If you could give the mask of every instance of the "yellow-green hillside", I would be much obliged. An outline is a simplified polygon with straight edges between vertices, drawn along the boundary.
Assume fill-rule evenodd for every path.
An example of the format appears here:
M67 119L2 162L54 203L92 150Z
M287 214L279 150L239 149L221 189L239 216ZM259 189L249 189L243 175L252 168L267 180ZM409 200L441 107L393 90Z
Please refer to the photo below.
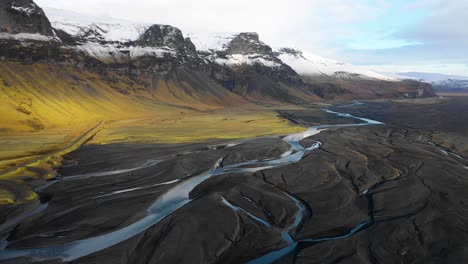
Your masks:
M36 178L53 178L53 169L61 164L61 156L72 151L89 140L95 144L103 144L121 142L147 142L170 143L205 141L212 139L231 139L297 132L304 129L297 126L291 126L286 120L279 118L274 110L254 105L221 87L217 90L216 84L206 83L212 88L196 87L197 80L167 80L155 78L149 74L142 74L136 78L109 72L101 74L73 67L43 64L24 65L19 63L0 62L0 157L0 178L20 183ZM3 189L0 193L0 203L17 203L37 198L32 191L21 197Z

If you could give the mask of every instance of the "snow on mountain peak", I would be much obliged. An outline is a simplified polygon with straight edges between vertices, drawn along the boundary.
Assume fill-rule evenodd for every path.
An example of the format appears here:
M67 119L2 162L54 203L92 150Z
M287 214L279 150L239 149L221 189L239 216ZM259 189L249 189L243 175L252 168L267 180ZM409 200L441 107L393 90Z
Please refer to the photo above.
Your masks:
M151 25L142 23L137 23L120 19L105 17L104 18L95 16L81 14L70 11L57 9L53 8L45 7L44 10L54 28L62 30L68 34L89 40L95 40L111 42L121 42L134 41Z
M258 34L254 32L242 32L240 33L190 33L188 35L197 48L206 59L219 64L231 66L248 65L260 65L272 68L281 67L281 61L272 54L272 49L260 40Z
M219 51L226 50L229 44L234 38L241 33L188 33L187 35L191 40L199 51Z
M29 14L40 13L39 10L40 10L36 4L32 2L26 5L19 6L15 5L15 2L11 7L12 9Z
M309 53L289 48L282 48L274 50L260 40L259 35L254 32L244 32L242 33L192 33L186 34L201 54L205 53L204 58L213 62L226 65L259 64L268 67L278 67L285 63L300 75L316 75L337 78L370 78L391 81L396 80L370 70L366 70L349 64L329 59ZM83 45L77 49L85 51L94 57L105 56L102 54L117 53L121 48L107 45L113 43L125 43L139 41L141 36L152 26L151 24L137 23L129 21L107 17L99 17L81 14L69 11L46 7L44 9L53 27L80 39ZM149 47L139 44L141 49L136 50L131 54L152 54ZM167 46L154 51L158 56L175 48Z
M306 52L305 52L290 48L280 48L275 51L277 57L294 69L298 73L301 75L307 75L311 76L320 75L324 75L330 77L349 78L353 75L361 75L361 78L369 78L390 81L395 81L395 79L386 76L370 70L365 70L347 63L337 61Z

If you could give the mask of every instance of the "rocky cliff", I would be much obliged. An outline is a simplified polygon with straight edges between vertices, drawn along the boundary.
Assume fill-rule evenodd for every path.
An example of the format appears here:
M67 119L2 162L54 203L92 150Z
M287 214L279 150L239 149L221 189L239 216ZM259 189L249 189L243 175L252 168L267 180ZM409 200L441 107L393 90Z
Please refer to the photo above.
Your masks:
M185 52L189 54L196 54L196 48L194 44L190 41L190 38L184 38L180 29L169 25L152 25L141 35L135 43L140 46L147 47L167 47L173 49L177 51Z
M9 33L35 33L47 36L52 36L53 32L51 24L45 14L44 11L31 0L2 0L0 3L0 32Z

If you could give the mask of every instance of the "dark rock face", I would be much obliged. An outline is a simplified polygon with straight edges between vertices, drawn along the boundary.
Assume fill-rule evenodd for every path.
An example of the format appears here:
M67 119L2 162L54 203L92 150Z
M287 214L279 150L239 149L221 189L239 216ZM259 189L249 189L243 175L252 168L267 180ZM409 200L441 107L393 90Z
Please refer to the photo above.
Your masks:
M55 42L35 42L34 45L23 45L21 42L13 40L0 40L0 60L7 60L19 61L26 64L30 64L38 62L65 61L66 53L61 50L59 43Z
M2 0L0 3L0 32L13 33L37 33L48 36L53 36L53 32L52 27L48 19L42 9L31 0Z
M274 57L272 49L267 45L260 41L258 34L253 32L244 32L246 33L241 33L234 38L229 44L226 51L229 54L239 54L246 55L253 54L268 55Z
M184 38L181 30L175 27L168 25L152 25L142 34L136 42L139 46L160 47L167 47L181 51L184 51L190 53L195 53L196 51L195 45L191 42L189 38Z
M247 32L237 34L226 47L226 50L200 55L210 61L211 68L210 70L212 78L229 90L250 100L258 102L268 102L275 101L293 103L303 103L312 100L316 97L312 89L306 89L305 85L302 81L300 76L289 66L283 63L273 52L272 48L261 41L257 33ZM230 65L225 65L217 63L210 58L214 56L221 59L229 59L240 54L246 59L245 63Z
M196 51L196 46L192 43L191 39L187 37L186 39L185 37L185 45L184 47L186 52L192 54L196 54L197 50Z

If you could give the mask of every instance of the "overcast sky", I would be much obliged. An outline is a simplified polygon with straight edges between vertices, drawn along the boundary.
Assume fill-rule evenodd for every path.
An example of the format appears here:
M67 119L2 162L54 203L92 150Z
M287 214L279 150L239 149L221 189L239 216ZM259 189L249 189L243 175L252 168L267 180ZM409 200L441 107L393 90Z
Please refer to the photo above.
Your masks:
M175 25L185 32L230 32L253 31L258 32L263 41L273 46L291 46L327 57L386 72L416 71L468 75L468 19L466 13L468 9L468 0L285 0L96 0L35 0L40 5L98 15L108 16L135 21Z

